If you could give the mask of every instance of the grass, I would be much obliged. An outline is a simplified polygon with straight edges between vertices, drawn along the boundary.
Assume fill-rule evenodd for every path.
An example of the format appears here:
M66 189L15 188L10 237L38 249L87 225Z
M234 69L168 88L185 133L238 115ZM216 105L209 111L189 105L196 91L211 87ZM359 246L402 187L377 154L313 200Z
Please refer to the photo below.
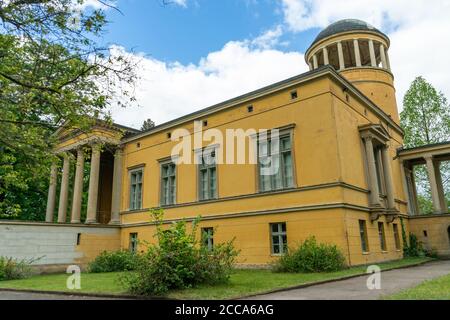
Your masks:
M385 297L383 299L398 300L450 300L450 274L433 280L426 281L422 283L416 287L402 291L398 293Z
M221 285L209 286L201 286L189 289L171 291L166 297L180 299L220 299L235 298L243 296L261 293L269 291L327 280L338 279L343 277L361 274L366 272L366 266L359 266L336 272L326 273L307 273L301 274L279 273L274 273L269 270L235 270L231 276L229 283ZM50 291L71 291L66 288L67 274L59 274L55 275L47 275L35 276L27 279L4 281L0 281L0 288L5 288ZM125 294L126 290L118 280L120 273L109 273L97 274L83 273L81 277L81 290L75 290L75 292L89 293L118 294ZM428 258L405 258L407 259L378 264L384 270L413 265L432 260Z

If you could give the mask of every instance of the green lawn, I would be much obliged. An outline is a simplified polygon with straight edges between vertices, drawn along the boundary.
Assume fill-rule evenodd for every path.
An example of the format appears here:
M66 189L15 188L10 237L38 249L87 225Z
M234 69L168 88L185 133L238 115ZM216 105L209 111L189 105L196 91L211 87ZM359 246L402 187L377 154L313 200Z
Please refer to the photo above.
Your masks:
M173 291L168 294L168 298L189 299L218 299L235 298L246 295L261 293L271 290L285 288L313 282L340 278L352 275L361 274L366 272L366 267L362 266L358 267L353 267L342 271L330 273L298 274L278 273L274 273L269 270L235 270L232 275L229 283L224 285L210 286L202 286L191 289L179 290ZM59 274L55 275L49 275L35 276L27 279L6 281L0 281L0 288L28 289L50 291L69 291L66 287L67 274ZM118 280L120 273L113 273L95 274L83 273L81 279L81 285L82 289L77 292L92 293L102 293L115 294L126 293L124 288ZM402 260L380 264L380 267L384 270L416 264L431 260L428 258L408 258Z
M426 281L422 283L416 287L402 291L396 294L385 297L385 299L400 300L450 300L450 274L433 280Z

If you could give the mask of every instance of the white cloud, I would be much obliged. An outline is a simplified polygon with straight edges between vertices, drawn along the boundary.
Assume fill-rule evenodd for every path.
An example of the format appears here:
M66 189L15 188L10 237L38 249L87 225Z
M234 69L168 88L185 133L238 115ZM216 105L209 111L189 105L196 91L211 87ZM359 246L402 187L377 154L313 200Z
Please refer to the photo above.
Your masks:
M273 44L274 36L265 36L255 41L228 42L221 50L210 53L197 64L166 63L153 58L137 57L141 60L139 68L140 79L135 91L137 100L142 107L120 108L116 107L111 110L115 122L139 128L145 119L151 118L158 124L248 92L306 71L307 67L304 61L303 55L297 52L285 52L268 48L267 41Z
M391 39L390 58L396 82L398 104L401 109L403 95L414 78L418 75L422 75L450 98L450 74L450 60L447 53L450 49L450 39L448 35L450 31L450 0L412 0L339 0L338 5L335 0L282 0L282 7L285 23L292 32L300 32L315 27L323 28L335 21L346 18L355 18L363 20L385 31Z

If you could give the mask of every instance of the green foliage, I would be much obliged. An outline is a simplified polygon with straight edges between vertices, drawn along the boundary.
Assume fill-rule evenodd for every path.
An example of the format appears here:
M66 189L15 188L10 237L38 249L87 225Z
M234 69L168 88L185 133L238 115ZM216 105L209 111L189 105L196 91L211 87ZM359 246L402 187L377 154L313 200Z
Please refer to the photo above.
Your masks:
M105 15L102 9L77 10L87 4L85 0L23 1L17 0L0 2L0 19L2 27L0 34L0 134L0 218L29 219L42 220L45 213L45 195L48 183L50 163L55 159L51 153L55 137L51 134L64 123L69 121L72 126L84 131L94 122L93 117L111 121L106 107L114 100L123 107L135 100L130 94L136 77L134 71L135 63L126 57L124 53L114 48L104 49L96 45L94 39L98 39L106 24ZM73 24L74 16L78 22L75 28Z
M276 263L274 267L275 272L305 273L314 272L329 272L342 270L345 266L345 258L341 251L337 247L336 245L324 244L318 244L314 236L303 241L297 249L289 249L287 254L283 255Z
M21 260L17 260L12 258L4 257L0 257L0 281L7 280L22 279L27 277L31 275L31 269L29 261Z
M406 147L414 147L432 143L447 141L450 136L450 108L446 99L442 92L438 92L435 88L422 77L417 77L412 83L404 98L403 105L403 110L401 113L401 125L405 132L404 143Z
M95 260L90 263L88 268L90 273L95 273L114 272L135 270L136 267L140 258L139 255L130 252L125 250L120 250L111 252L105 251L103 252L95 258Z
M417 236L411 233L409 235L409 240L408 242L404 244L404 249L403 249L405 258L406 257L423 257L427 254L426 253L421 242L418 240Z
M201 284L214 284L228 282L235 259L238 254L233 245L233 241L215 245L211 251L200 244L196 236L199 218L192 223L192 229L188 233L186 221L180 221L173 224L167 229L163 229L163 211L158 209L151 211L154 220L157 224L156 231L157 244L146 244L147 250L140 260L135 272L127 274L121 279L130 293L141 295L161 295L172 289L180 289L189 288Z

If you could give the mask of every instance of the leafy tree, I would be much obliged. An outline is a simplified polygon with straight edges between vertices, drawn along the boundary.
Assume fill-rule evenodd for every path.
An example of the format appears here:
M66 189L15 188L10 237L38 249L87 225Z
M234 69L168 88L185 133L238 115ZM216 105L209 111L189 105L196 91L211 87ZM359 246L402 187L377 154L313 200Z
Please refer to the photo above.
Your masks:
M154 127L155 127L155 122L150 119L148 119L144 121L142 126L141 129L143 131L145 131L150 129Z
M422 77L417 77L412 83L403 100L403 110L400 115L401 121L401 125L405 132L404 143L407 148L442 142L450 141L450 107L444 94L438 91ZM419 209L423 213L428 213L432 211L432 205L427 174L425 166L416 166L414 171L418 194ZM450 163L447 161L441 163L441 171L444 188L448 200L450 203Z
M45 191L49 173L50 162L54 160L50 152L55 141L52 133L66 121L83 130L88 128L95 117L110 121L108 107L113 102L125 107L135 101L131 90L136 78L134 61L116 47L104 48L97 45L96 41L101 35L107 22L103 8L95 9L86 7L88 0L10 0L0 2L0 18L2 26L0 30L0 107L2 111L0 115L0 217L19 217L26 207L45 215ZM97 1L105 7L105 3Z

